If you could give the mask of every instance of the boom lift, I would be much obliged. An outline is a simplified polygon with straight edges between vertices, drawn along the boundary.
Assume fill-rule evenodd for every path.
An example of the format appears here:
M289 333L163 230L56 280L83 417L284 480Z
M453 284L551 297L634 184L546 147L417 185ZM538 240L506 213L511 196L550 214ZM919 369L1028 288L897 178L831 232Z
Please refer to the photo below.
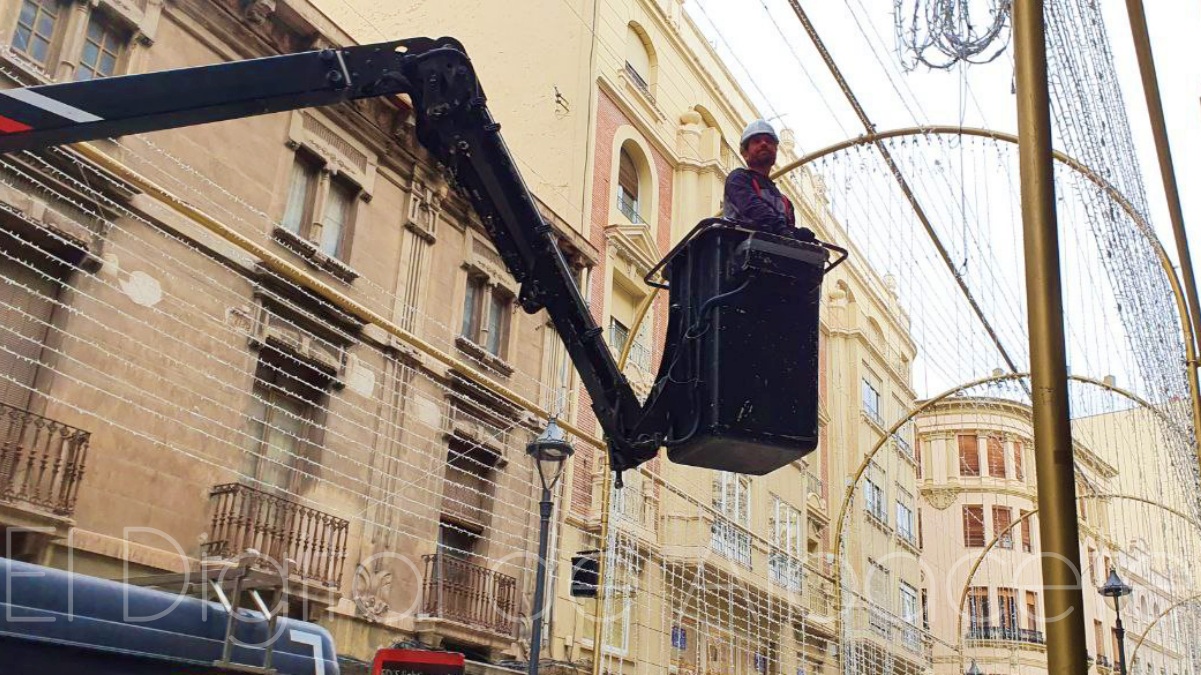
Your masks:
M529 313L546 308L588 392L607 439L613 471L622 472L650 459L665 445L672 462L761 475L810 453L818 442L818 304L823 275L846 258L846 251L830 244L772 235L718 220L704 220L653 270L670 282L669 321L663 359L648 398L641 403L615 361L578 290L549 225L541 217L487 107L484 93L462 45L452 38L414 38L393 42L293 54L167 71L0 91L0 152L11 152L330 104L373 96L408 95L414 107L418 142L448 170L455 186L472 204L510 272L520 284L519 303ZM646 282L662 285L649 274Z

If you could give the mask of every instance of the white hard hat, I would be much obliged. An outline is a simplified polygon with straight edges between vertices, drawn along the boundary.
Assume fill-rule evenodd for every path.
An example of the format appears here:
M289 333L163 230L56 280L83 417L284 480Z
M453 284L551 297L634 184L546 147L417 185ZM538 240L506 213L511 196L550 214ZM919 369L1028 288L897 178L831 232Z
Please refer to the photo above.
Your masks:
M747 126L742 135L740 143L740 147L744 147L748 140L757 135L765 134L771 136L778 144L779 138L776 132L766 120L760 119L752 122Z

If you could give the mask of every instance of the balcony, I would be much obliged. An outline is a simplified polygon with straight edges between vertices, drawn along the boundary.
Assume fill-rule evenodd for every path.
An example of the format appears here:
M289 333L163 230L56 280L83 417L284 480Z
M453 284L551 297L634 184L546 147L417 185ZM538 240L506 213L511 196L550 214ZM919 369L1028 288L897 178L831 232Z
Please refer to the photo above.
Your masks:
M80 482L83 477L90 433L4 404L0 404L0 501L18 504L27 504L63 517L71 517L74 512Z
M638 210L638 204L637 200L626 194L624 190L618 190L617 197L617 209L628 219L631 224L638 225L646 222L642 217Z
M653 101L653 97L651 93L649 84L646 80L631 63L626 62L624 68L626 74L634 85L649 98Z
M1044 633L1037 630L1006 627L982 626L970 628L964 638L969 641L1000 641L1039 645L1045 645Z
M886 429L884 421L878 410L878 409L865 405L863 408L863 414L872 424L880 429Z
M213 511L208 540L202 547L207 555L231 559L250 549L258 551L267 565L281 565L290 560L289 575L334 589L340 585L347 544L348 521L267 492L241 484L225 484L214 487L209 494Z
M516 615L516 579L489 569L443 553L423 555L425 570L422 592L421 612L428 617L449 620L509 637L514 634Z
M807 471L806 473L808 489L809 494L823 500L826 498L825 487L824 483L822 479Z

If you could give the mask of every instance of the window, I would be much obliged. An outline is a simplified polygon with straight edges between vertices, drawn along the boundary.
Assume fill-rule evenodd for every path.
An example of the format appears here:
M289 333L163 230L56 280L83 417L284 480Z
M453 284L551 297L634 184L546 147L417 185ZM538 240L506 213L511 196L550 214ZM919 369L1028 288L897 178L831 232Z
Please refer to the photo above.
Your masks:
M1100 659L1107 659L1105 641L1105 635L1102 622L1099 620L1094 620L1094 639L1097 651L1097 654Z
M774 583L794 591L801 590L802 576L803 530L804 517L802 512L773 494L772 537L772 550L769 561L769 576Z
M109 20L97 13L93 13L89 20L82 52L75 76L78 81L90 80L115 74L120 51L124 40L120 38Z
M625 72L633 85L649 97L652 95L651 84L653 73L653 62L649 42L638 28L631 23L627 29Z
M65 9L57 0L23 0L12 40L12 48L44 67L49 65L52 50Z
M1016 439L1013 445L1012 456L1013 454L1014 477L1019 480L1024 480L1023 457L1024 447L1022 441Z
M921 591L921 596L920 600L921 602L922 624L923 628L927 630L930 628L929 617L928 589L924 588Z
M132 32L121 27L145 20L127 13L133 9L122 9L122 3L79 3L62 0L21 0L11 39L12 50L43 70L46 75L62 80L88 80L117 74L122 65L122 58ZM151 34L154 29L143 25ZM115 20L118 15L122 22Z
M358 187L323 170L321 161L308 153L298 152L294 161L290 179L285 210L280 224L282 228L330 258L345 260L348 256L348 243Z
M901 618L904 623L902 634L902 641L906 647L913 651L918 651L920 647L920 638L917 627L918 615L918 598L916 589L904 582L900 583L900 612Z
M916 465L916 478L920 480L923 479L922 448L920 439L914 438L914 457Z
M353 206L353 190L346 183L339 181L333 181L330 186L325 207L325 211L320 234L320 242L319 247L322 252L331 257L340 258L344 239L344 235L350 212Z
M958 436L959 464L959 476L980 476L980 461L978 440L976 434L963 434Z
M511 303L509 296L499 288L490 285L485 277L470 274L466 284L461 335L474 344L484 348L491 354L503 359L506 353Z
M646 509L645 486L645 478L640 472L632 471L623 479L624 485L620 490L614 486L611 496L611 512L628 521L637 524L643 524Z
M985 543L984 520L983 509L983 505L964 505L963 510L964 544L967 547L983 547Z
M1023 517L1021 525L1022 551L1028 553L1032 552L1032 516L1027 516L1030 512L1023 510L1019 512ZM1091 554L1090 556L1090 565L1091 563Z
M1027 618L1027 626L1030 631L1038 631L1038 602L1037 593L1032 591L1026 591L1025 595ZM1101 649L1101 643L1098 641L1098 648Z
M619 355L624 348L629 338L630 331L627 327L615 318L610 317L609 333L610 341L610 345L614 352Z
M442 515L481 531L488 516L492 511L492 478L495 455L481 448L455 440L447 452L442 502Z
M613 575L606 578L605 584L610 585L609 592L604 594L606 607L604 614L609 625L603 632L606 647L622 654L628 652L631 628L638 603L636 602L642 568L642 562L635 548L627 543L623 542L618 544L613 555Z
M883 422L880 410L880 394L877 388L870 382L866 378L862 382L862 401L863 409L869 418L873 421L882 426Z
M633 224L640 224L645 222L641 216L640 205L640 178L638 169L634 159L628 150L624 146L619 152L619 163L617 201L618 210Z
M866 501L865 505L868 513L882 523L887 524L887 514L885 508L885 499L882 489L874 482L870 479L865 479L865 489L864 489Z
M910 544L916 544L916 539L914 531L913 516L913 512L911 508L900 501L896 501L896 526L898 536Z
M0 404L28 411L39 370L43 347L49 335L58 299L60 286L58 281L26 265L21 258L11 259L7 253L0 253L0 374Z
M1015 639L1019 623L1019 612L1017 602L1017 590L1012 588L998 588L997 592L1000 615L1000 627L1005 633L1005 637L1009 639Z
M992 512L994 531L999 538L998 545L1002 548L1009 549L1013 549L1013 539L1011 531L1006 531L1010 528L1012 521L1012 508L1004 506L992 506Z
M437 553L461 560L469 560L476 554L479 547L480 539L479 535L451 522L442 519L439 523L439 534L437 544ZM457 568L449 567L450 571Z
M265 486L286 493L298 491L302 479L308 472L305 465L313 461L314 450L319 445L320 417L326 398L325 390L308 379L311 367L295 358L272 350L263 350L256 368L250 415L252 447L247 456L246 475Z
M918 548L924 548L924 534L922 510L917 510L917 526Z
M969 591L968 601L969 623L969 630L978 635L987 631L991 626L991 612L989 600L989 589L985 587L971 587Z
M999 478L1006 478L1007 474L1002 439L995 436L989 436L986 441L989 476Z
M713 524L711 546L717 553L749 567L751 563L751 540L749 532L745 529L750 527L750 480L748 476L726 472L720 472L715 477L713 483L713 505L720 515Z

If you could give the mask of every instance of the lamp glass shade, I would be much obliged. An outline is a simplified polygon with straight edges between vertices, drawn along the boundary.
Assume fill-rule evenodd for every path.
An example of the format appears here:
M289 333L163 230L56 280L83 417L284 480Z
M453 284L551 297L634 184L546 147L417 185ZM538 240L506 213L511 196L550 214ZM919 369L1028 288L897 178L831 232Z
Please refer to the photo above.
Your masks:
M568 440L565 432L557 423L555 418L551 417L545 430L535 439L528 444L526 451L536 462L540 478L545 489L550 489L557 481L561 474L565 462L574 452L574 448Z
M1115 569L1111 569L1105 584L1098 589L1100 594L1109 599L1111 605L1115 611L1119 610L1121 598L1130 594L1133 590L1131 586L1125 583L1118 575Z

